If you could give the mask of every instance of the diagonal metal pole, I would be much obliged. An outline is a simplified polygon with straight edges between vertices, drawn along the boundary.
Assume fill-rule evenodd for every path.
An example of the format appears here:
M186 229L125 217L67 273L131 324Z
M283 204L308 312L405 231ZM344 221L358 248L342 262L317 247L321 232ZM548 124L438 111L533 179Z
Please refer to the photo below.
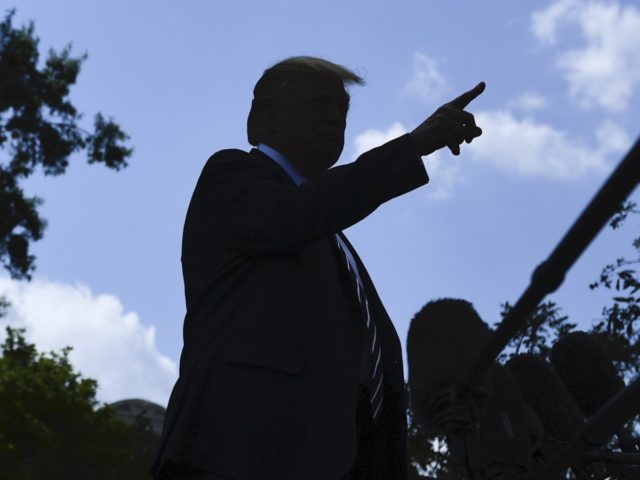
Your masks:
M485 370L489 367L515 334L525 325L529 316L545 296L553 292L562 284L566 273L637 185L640 180L640 137L609 177L547 259L538 266L534 272L529 286L503 320L488 343L464 373L459 384L466 386L473 386Z
M594 447L599 446L607 442L611 436L629 420L635 417L640 411L640 376L637 376L627 387L619 392L612 398L595 414L584 422L581 428L572 438L567 446L558 457L553 460L533 476L533 480L545 480L567 468Z

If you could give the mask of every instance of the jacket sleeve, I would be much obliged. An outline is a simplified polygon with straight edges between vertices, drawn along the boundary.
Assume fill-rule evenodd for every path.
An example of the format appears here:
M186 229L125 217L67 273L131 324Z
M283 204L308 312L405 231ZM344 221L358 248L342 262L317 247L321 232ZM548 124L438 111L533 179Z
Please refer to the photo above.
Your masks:
M361 155L354 162L329 169L318 177L297 186L284 182L267 169L250 160L246 153L238 150L224 150L213 155L206 164L196 186L185 224L185 240L192 246L182 256L195 257L208 256L223 249L230 253L260 256L292 255L323 237L347 228L365 218L384 202L415 189L427 183L429 179L421 159L415 151L412 139L406 134Z

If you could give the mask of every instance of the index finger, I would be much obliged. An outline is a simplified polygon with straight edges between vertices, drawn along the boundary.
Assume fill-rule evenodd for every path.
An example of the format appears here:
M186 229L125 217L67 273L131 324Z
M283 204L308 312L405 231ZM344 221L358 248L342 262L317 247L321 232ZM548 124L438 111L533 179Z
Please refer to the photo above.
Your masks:
M460 109L464 109L468 104L483 92L485 88L485 82L481 82L472 89L464 93L450 102L450 104L456 108Z

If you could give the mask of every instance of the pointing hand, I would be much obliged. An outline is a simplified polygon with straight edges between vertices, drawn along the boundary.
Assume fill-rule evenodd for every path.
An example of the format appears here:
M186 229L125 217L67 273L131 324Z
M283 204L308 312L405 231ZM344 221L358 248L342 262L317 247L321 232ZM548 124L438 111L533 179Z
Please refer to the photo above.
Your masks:
M476 126L474 118L472 114L463 109L485 90L485 82L480 82L477 86L438 108L434 113L410 133L420 156L427 155L443 147L448 147L455 156L460 154L460 146L465 140L468 144L475 138L482 134L482 130Z

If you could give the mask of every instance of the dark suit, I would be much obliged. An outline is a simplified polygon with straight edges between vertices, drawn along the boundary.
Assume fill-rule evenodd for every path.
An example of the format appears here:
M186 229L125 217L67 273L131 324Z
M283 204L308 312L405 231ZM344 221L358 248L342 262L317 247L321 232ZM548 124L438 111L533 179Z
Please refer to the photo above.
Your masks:
M187 310L184 326L179 378L173 389L167 409L160 448L152 469L156 479L163 462L183 463L238 480L338 480L356 461L356 410L358 405L359 373L366 329L344 284L334 245L334 234L362 220L383 203L427 183L429 178L408 134L361 155L354 163L332 168L298 187L278 164L260 151L222 150L211 157L203 169L189 206L183 234L182 260ZM388 479L406 480L406 419L401 342L366 270L350 243L342 236L356 258L381 343L384 378L384 400L377 429L386 443L386 455L379 458L379 469L388 469Z

